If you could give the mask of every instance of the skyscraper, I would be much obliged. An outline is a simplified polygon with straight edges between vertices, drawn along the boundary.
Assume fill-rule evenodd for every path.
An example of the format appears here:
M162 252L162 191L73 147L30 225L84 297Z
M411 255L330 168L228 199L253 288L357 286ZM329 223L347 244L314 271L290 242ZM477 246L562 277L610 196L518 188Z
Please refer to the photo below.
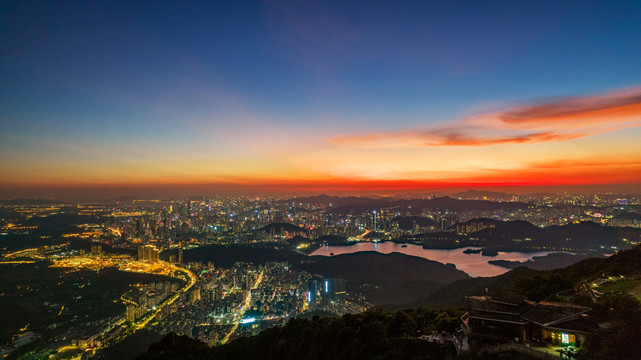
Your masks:
M150 262L155 263L159 262L159 251L155 246L151 245L139 245L138 248L138 259L142 261L146 261Z
M374 209L373 214L373 228L375 232L377 229L377 213Z

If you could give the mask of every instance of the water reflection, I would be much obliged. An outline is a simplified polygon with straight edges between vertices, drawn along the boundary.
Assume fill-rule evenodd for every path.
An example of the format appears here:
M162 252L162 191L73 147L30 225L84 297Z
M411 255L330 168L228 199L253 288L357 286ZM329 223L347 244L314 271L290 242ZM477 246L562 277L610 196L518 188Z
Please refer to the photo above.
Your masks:
M333 253L335 255L351 253L363 251L375 251L386 254L396 252L419 257L444 263L452 263L456 265L457 269L461 270L473 277L486 277L500 275L510 270L498 266L489 264L488 260L500 260L523 261L531 259L535 256L540 256L547 255L551 251L533 252L528 253L518 252L499 252L499 255L494 257L483 256L480 254L464 254L463 250L476 248L470 247L448 250L424 249L421 245L410 244L404 245L392 242L375 243L371 242L362 242L349 246L324 246L311 253L311 255L329 256Z

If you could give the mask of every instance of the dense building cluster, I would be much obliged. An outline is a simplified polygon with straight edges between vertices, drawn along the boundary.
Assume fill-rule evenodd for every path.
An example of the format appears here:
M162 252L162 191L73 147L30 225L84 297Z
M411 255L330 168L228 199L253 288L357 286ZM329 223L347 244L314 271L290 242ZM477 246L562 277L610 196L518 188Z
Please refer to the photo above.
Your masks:
M140 318L149 311L159 305L173 293L177 291L180 286L176 283L172 283L168 281L154 283L153 282L143 286L136 287L123 295L122 300L127 303L126 314L126 319L132 322Z
M215 267L211 262L207 263L194 262L187 264L188 268L198 275L198 282L190 292L184 293L178 301L158 314L155 322L149 324L150 328L161 333L171 332L196 338L210 344L216 344L244 334L252 334L269 327L285 323L291 318L318 310L328 311L338 314L363 312L369 305L362 299L345 291L345 280L316 278L310 274L292 268L285 262L268 262L256 266L248 263L236 263L230 268Z

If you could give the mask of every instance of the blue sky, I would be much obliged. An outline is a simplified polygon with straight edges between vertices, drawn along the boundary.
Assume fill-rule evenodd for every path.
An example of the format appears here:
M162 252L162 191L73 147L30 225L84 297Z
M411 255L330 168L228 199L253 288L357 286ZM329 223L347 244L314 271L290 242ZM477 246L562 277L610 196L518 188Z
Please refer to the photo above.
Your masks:
M157 161L153 154L188 156L192 153L223 152L229 158L282 162L282 150L276 145L271 158L263 156L273 146L255 139L270 135L275 141L302 137L292 145L320 144L335 135L395 131L456 122L463 118L510 107L573 96L594 96L641 85L641 3L637 1L565 1L411 2L280 1L180 2L33 2L2 2L0 13L2 28L0 35L0 118L4 173L2 183L11 183L11 173L28 179L42 162L52 161L74 169L72 177L55 177L55 181L82 182L83 163L94 157L118 167L118 157L104 157L104 153L118 147L141 161ZM295 177L297 164L285 161L284 167ZM106 181L114 177L107 172L93 175ZM215 169L202 172L215 177L219 172ZM246 144L262 144L259 150ZM173 177L167 169L163 178ZM245 132L249 140L240 139Z

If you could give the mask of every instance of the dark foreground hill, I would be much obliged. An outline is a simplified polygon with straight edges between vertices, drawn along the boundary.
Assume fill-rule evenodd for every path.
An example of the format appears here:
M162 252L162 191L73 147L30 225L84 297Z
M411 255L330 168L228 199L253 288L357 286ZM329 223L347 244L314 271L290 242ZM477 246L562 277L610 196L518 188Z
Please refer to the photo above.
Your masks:
M337 318L292 319L283 327L277 327L265 330L255 336L240 338L228 344L212 348L196 340L173 334L168 335L161 341L151 346L146 354L140 356L137 360L175 360L180 359L253 360L344 359L356 360L385 359L457 359L455 348L449 341L443 345L416 339L416 335L427 333L437 330L452 331L457 324L461 311L447 311L439 312L423 309L386 313L375 311L354 315L350 314Z

